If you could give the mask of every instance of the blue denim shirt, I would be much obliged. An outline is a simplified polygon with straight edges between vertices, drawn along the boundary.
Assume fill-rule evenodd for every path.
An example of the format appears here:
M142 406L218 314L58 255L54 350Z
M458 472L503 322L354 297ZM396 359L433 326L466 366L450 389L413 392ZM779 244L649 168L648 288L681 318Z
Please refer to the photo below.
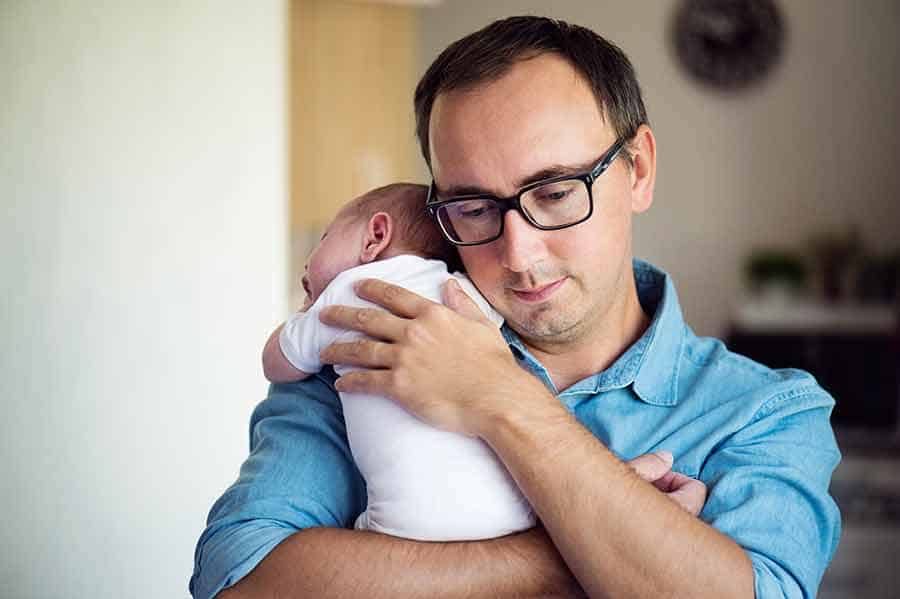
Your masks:
M809 374L798 370L773 370L728 351L719 340L697 337L684 322L671 278L649 264L635 260L634 271L642 308L654 317L648 330L609 369L580 381L557 396L579 421L623 460L656 450L669 450L675 455L674 470L706 482L710 495L699 517L742 545L753 563L757 597L814 597L824 571L837 546L841 528L839 512L827 489L840 456L829 421L834 401ZM329 369L302 383L272 386L267 398L255 408L250 425L250 452L237 480L211 508L207 527L198 541L190 589L195 599L207 599L246 576L280 541L307 527L349 527L366 505L366 487L352 460L332 373ZM518 361L554 390L549 374L510 329L502 331Z

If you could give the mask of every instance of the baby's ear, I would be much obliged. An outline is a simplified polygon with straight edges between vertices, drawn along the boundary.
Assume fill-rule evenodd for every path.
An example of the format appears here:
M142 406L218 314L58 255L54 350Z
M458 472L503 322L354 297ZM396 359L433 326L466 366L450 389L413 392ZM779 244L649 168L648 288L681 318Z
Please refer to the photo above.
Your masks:
M393 221L389 214L385 212L379 212L370 217L366 226L365 237L360 259L362 263L368 263L376 260L379 256L390 244L393 232Z

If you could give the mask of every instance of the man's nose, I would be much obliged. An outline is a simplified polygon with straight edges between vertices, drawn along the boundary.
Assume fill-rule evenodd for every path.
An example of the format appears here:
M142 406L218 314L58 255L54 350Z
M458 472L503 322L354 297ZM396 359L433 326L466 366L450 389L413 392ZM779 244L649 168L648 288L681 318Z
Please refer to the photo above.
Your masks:
M514 210L508 210L504 216L504 232L499 240L501 251L501 263L504 268L513 272L526 272L536 263L543 259L544 250L543 245L543 232L527 222L523 216Z

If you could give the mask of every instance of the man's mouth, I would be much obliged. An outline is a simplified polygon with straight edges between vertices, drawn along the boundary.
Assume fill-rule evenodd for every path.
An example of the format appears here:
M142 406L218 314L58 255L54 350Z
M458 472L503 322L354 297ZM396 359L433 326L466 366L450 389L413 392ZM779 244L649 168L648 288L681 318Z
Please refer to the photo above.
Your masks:
M544 285L526 288L509 288L516 297L516 298L527 303L536 303L544 301L551 297L566 281L566 276L557 280Z
M309 286L309 282L306 276L304 276L301 281L302 286L308 297L312 296L311 295L310 287Z

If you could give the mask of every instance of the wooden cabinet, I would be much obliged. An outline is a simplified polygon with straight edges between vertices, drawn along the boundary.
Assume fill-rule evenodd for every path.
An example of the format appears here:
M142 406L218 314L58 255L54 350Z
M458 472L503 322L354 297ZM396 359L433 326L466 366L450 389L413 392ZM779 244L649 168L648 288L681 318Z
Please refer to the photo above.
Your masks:
M291 270L291 290L296 292L298 278L311 245L342 204L369 189L396 181L425 182L426 172L414 135L413 93L418 77L416 58L418 53L418 7L340 0L292 0L289 5L289 88L290 92L289 139Z
M819 305L797 305L765 310L752 307L738 311L727 342L730 349L773 368L800 368L813 374L822 386L834 396L837 403L831 420L836 428L868 433L881 433L883 437L900 437L900 337L896 314L890 308L854 307L831 307Z
M900 401L900 343L896 335L883 335L817 332L783 334L773 333L752 333L735 331L728 338L728 348L773 368L800 368L813 374L822 386L834 396L836 404L832 419L835 426L893 431L898 428L898 405Z

